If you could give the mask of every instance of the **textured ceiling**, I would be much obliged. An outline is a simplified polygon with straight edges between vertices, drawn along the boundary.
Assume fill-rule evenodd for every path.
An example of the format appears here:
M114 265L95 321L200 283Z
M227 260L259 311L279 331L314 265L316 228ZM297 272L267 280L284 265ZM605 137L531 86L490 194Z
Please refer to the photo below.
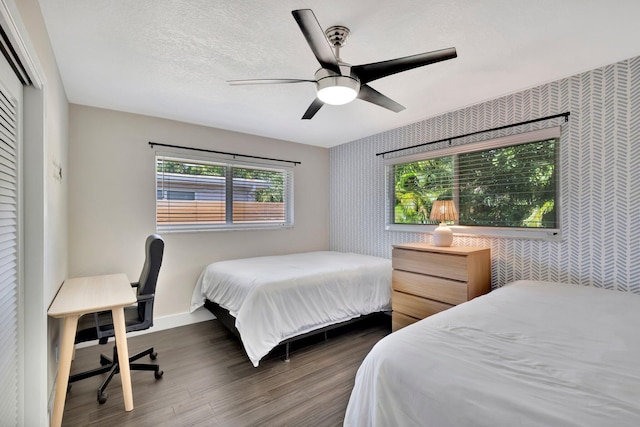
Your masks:
M329 147L381 132L479 102L640 55L640 30L636 19L640 16L640 0L350 0L346 1L134 0L39 0L69 101L74 103L160 117L307 144ZM372 87L407 107L397 114L359 100L343 106L324 106L310 122L299 119L316 95L313 83L230 87L227 79L280 78L312 79L318 65L290 10L312 8L323 29L336 24L351 28L351 35L340 55L345 62L357 65L451 47L457 48L458 58L390 76L371 83Z

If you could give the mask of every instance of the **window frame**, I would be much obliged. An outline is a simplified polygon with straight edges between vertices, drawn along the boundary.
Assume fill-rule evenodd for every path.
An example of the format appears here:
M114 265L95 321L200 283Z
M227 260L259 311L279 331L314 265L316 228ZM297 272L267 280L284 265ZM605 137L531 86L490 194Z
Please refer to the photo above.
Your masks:
M561 173L559 159L561 132L561 126L556 126L539 130L448 147L406 156L401 156L385 160L385 230L394 231L432 233L438 225L434 224L394 224L395 193L393 167L394 165L472 152L501 148L552 139L557 139L555 164L556 182L556 193L554 210L556 210L556 228L495 227L475 226L449 225L455 236L513 238L555 241L562 241L561 224L561 216L562 202L560 192ZM458 191L456 186L454 193Z
M267 162L245 161L219 156L197 155L189 153L156 151L154 155L154 173L155 225L158 233L176 233L222 231L266 230L289 229L294 228L294 167L274 162ZM225 166L226 170L225 179L225 202L226 208L225 217L226 223L168 224L158 224L158 202L157 195L160 190L158 186L157 169L158 158L182 162L211 163L218 166ZM285 174L284 198L284 210L285 220L281 222L253 222L233 223L233 178L230 172L233 167L251 168L281 172Z

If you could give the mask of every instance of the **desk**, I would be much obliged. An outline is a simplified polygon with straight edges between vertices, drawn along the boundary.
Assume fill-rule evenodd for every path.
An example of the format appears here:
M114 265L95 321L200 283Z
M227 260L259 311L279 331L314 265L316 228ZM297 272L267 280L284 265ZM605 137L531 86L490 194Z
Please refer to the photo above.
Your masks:
M119 355L121 380L124 398L125 410L129 411L133 410L133 399L131 385L128 350L126 338L126 328L124 316L124 307L131 305L136 302L136 296L134 290L125 274L107 275L67 279L61 287L48 310L48 315L55 318L64 318L64 324L60 348L53 414L51 425L57 427L61 425L73 352L78 320L81 315L94 312L112 310L117 349Z

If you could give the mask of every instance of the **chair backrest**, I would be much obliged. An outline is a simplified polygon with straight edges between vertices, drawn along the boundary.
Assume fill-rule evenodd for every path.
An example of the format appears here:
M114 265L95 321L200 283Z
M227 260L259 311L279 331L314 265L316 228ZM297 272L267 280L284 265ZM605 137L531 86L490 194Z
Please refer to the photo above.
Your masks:
M139 297L155 294L156 286L160 269L162 263L164 248L164 242L161 236L153 234L147 237L145 245L145 262L138 282L137 293ZM138 309L140 319L152 318L153 300L148 303L138 302Z

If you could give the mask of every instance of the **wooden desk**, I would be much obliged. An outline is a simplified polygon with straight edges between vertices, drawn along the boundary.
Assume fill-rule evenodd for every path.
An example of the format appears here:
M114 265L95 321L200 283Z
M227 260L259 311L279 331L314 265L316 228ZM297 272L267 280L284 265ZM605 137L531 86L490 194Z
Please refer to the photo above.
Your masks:
M136 295L125 273L109 275L67 279L61 287L48 310L48 315L55 318L64 318L64 324L60 348L54 405L51 425L57 427L61 425L73 352L78 320L81 315L98 311L112 311L117 349L120 363L120 373L126 411L133 411L133 401L131 385L128 350L126 338L126 328L124 316L124 307L131 305L136 302Z

